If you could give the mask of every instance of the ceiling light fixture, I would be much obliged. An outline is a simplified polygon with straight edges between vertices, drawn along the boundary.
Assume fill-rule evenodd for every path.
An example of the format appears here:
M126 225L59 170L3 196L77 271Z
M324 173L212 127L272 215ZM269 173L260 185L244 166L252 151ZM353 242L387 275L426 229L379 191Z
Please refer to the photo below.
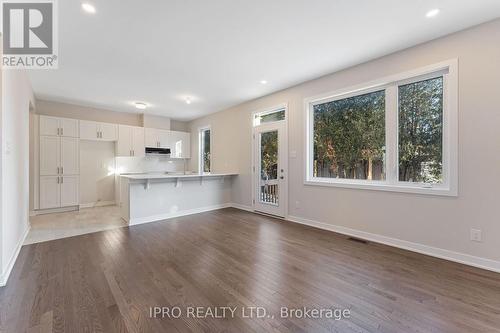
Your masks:
M263 85L266 85L268 83L267 80L262 80L259 82Z
M145 103L141 102L136 102L135 105L136 108L140 110L144 110L148 107L147 106Z
M440 9L436 8L434 9L433 9L427 12L426 15L427 18L431 18L436 16L440 13Z
M191 100L188 96L185 100L186 104L191 104Z
M96 10L94 6L89 3L82 3L81 6L84 11L88 13L95 14L96 12Z

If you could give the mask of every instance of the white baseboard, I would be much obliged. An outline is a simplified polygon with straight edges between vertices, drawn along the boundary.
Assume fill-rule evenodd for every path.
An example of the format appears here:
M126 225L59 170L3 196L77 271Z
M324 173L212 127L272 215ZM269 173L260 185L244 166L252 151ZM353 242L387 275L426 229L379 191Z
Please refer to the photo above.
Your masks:
M15 251L10 259L5 271L0 275L0 287L2 287L6 285L9 277L14 266L22 246L23 245L28 234L30 230L30 226L28 222L28 226L16 247Z
M131 218L129 221L129 226L137 225L146 223L155 222L167 219L195 214L216 210L225 208L232 207L232 204L226 203L227 204L222 204L204 207L180 211L164 214L155 215L146 217L136 218Z
M111 206L116 204L115 201L97 201L99 202L84 203L79 205L80 210L81 209L86 208L90 208L107 206Z
M231 203L230 206L231 207L242 210L250 212L254 212L254 211L253 207L239 204L235 203Z
M439 248L389 237L380 235L357 230L341 226L334 225L293 216L288 216L287 220L293 222L335 232L342 234L367 240L427 255L459 263L500 273L500 261L483 258Z

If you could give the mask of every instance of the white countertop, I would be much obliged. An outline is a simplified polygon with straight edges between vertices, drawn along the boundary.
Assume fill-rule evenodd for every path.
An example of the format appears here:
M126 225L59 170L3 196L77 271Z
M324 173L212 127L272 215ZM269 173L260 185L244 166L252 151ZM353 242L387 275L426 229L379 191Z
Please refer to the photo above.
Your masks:
M201 174L191 173L193 174L173 173L145 173L143 174L121 174L120 177L127 178L131 180L139 180L162 179L167 179L190 178L198 178L202 177L205 178L216 177L235 176L238 174L234 173L221 173Z

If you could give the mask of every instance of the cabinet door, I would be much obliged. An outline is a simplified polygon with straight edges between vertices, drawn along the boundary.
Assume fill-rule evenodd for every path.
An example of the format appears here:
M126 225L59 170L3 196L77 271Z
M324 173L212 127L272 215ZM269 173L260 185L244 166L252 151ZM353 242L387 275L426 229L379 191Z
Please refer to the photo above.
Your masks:
M58 136L59 134L60 123L59 118L53 117L44 116L40 116L40 135L53 136Z
M158 139L161 148L170 148L170 131L164 130L159 130L158 133Z
M108 141L117 141L118 139L118 127L116 124L106 123L101 123L100 122L99 127L101 134L101 140Z
M144 157L145 155L145 144L144 140L145 140L144 128L138 127L134 127L133 129L133 133L132 146L133 156L138 157Z
M159 140L158 135L158 130L151 128L145 128L145 146L148 147L158 147Z
M61 138L52 136L40 136L40 175L44 176L51 175L58 175L60 170L58 169L61 165L60 156L60 142Z
M80 139L87 140L97 140L99 139L98 134L98 123L91 121L86 121L82 120L81 119L79 129L80 127Z
M131 156L132 154L132 138L133 126L119 125L118 130L118 141L116 147L116 156Z
M61 140L61 162L60 166L62 167L61 173L65 175L79 175L79 140L76 138L63 137Z
M79 204L79 176L62 176L61 179L60 189L61 197L61 207L74 206Z
M79 121L75 119L60 118L60 125L61 131L60 135L65 137L69 137L78 138L79 136Z
M59 182L61 177L57 176L41 176L40 179L40 191L39 195L40 199L40 209L56 208L60 206L60 186Z

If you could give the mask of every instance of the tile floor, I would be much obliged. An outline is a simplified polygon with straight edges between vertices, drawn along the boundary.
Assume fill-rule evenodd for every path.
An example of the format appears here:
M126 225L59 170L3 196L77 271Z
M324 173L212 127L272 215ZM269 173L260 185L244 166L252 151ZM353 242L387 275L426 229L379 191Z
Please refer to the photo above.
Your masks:
M119 206L107 206L105 207L87 208L76 211L60 213L48 214L34 216L30 218L31 228L25 241L24 245L36 243L100 231L113 229L127 226L127 224L120 216Z

